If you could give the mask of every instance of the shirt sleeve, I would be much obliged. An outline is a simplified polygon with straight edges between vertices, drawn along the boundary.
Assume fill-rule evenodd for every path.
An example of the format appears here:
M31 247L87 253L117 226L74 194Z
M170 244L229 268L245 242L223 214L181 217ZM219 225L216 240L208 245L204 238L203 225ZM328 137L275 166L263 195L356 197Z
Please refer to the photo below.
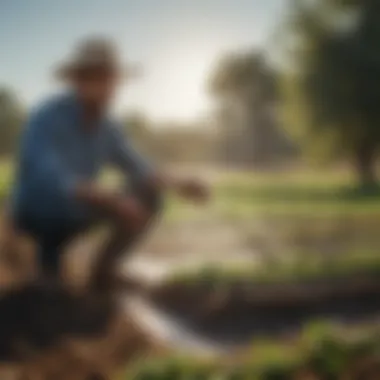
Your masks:
M77 180L69 169L64 159L63 150L64 148L60 142L57 124L57 117L56 113L48 109L42 109L30 117L22 143L22 160L21 165L25 168L29 183L32 183L32 188L36 190L41 189L45 191L53 191L59 193L64 196L70 196Z
M126 174L130 175L135 180L143 180L151 176L154 171L152 165L145 159L138 152L132 145L121 131L119 126L114 126L109 129L109 152L111 163L118 167Z

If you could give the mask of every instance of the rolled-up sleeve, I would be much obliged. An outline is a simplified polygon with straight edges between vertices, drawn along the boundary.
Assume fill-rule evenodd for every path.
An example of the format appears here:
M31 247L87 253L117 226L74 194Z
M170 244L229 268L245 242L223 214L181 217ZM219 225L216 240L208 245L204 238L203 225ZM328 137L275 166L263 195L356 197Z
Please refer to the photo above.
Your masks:
M126 136L121 131L120 126L113 126L108 129L109 147L109 155L111 163L120 169L134 180L140 181L151 177L154 171L153 167L132 145Z

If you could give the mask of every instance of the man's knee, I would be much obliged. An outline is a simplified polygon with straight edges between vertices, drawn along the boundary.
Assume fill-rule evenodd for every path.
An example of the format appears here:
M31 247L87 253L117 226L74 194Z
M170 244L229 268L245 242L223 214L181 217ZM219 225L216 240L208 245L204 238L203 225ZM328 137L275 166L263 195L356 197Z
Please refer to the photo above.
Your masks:
M135 196L137 197L144 207L148 212L151 217L153 217L160 213L163 207L163 194L161 190L154 186L145 185L140 188L140 189L134 192Z
M125 218L118 218L116 225L117 229L128 238L132 235L138 235L142 233L156 220L162 209L162 204L163 204L161 195L157 192L147 191L132 194L127 202L129 203L129 211L125 213Z
M150 224L161 212L163 208L163 195L162 191L158 188L154 186L150 185L142 185L142 186L135 188L133 192L133 195L138 201L142 207L146 216L142 226L143 227Z

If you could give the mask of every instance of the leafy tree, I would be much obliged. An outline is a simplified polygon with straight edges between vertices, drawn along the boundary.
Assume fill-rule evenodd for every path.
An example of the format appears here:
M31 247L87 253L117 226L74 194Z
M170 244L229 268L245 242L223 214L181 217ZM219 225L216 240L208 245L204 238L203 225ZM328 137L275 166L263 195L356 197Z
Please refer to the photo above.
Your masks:
M211 78L209 85L211 92L217 99L220 105L219 118L225 125L224 132L227 144L235 143L232 154L235 156L240 155L243 161L259 165L264 165L273 160L276 154L280 152L284 142L278 130L274 116L274 107L278 99L277 84L277 76L261 52L252 52L226 55L219 63Z
M361 184L373 184L375 180L375 164L380 141L380 0L318 0L312 1L294 0L291 21L292 51L294 68L289 85L294 96L293 108L288 109L293 114L298 111L301 116L300 132L315 146L320 141L336 154L344 154L350 158L356 168Z
M274 73L268 65L261 53L255 52L238 54L231 54L224 57L220 62L210 82L210 88L212 93L220 97L228 98L232 101L236 101L246 104L250 106L255 105L261 105L276 98L276 94L275 77Z

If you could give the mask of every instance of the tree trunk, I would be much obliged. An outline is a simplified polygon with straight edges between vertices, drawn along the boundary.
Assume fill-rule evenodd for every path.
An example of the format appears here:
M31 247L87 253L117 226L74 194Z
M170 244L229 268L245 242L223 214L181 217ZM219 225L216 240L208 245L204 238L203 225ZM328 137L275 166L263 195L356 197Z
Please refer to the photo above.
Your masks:
M356 166L359 181L362 187L372 186L376 184L376 171L375 167L376 159L376 148L372 141L363 142L358 148L356 155Z

